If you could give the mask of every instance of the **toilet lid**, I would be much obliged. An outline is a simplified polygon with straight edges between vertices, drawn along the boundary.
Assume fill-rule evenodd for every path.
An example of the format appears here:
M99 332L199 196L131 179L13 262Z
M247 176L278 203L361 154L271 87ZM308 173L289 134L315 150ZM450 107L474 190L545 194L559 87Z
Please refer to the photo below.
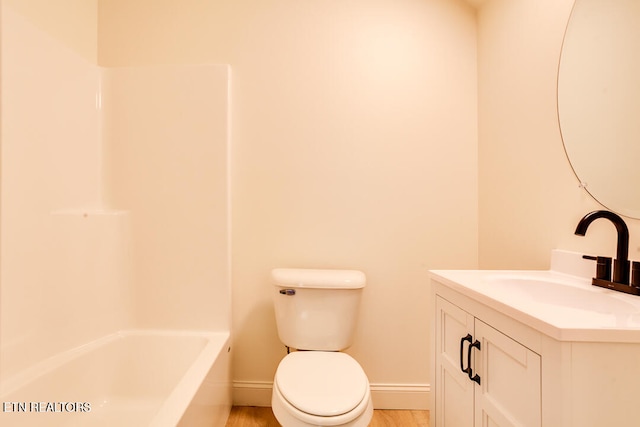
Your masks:
M325 416L337 416L351 411L364 399L368 385L368 379L359 364L350 356L345 353L316 351L299 351L287 355L281 362L276 373L276 383L281 394L289 403L301 411L314 415Z

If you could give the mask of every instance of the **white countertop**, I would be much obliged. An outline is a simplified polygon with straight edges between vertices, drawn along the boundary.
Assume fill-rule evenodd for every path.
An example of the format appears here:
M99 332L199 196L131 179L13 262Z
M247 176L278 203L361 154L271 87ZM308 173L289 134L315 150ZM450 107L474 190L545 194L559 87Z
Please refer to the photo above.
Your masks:
M472 270L432 270L432 279L555 339L562 341L624 342L640 342L640 297L593 286L590 279L550 270L546 271Z

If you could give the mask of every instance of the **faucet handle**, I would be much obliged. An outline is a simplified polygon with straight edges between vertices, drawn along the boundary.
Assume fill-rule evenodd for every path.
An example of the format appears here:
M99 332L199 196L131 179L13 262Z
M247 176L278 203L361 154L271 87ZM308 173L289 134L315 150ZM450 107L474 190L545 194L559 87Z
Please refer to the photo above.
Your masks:
M636 261L633 261L631 265L631 285L635 287L640 287L640 262Z
M610 257L583 255L583 259L596 260L596 273L595 278L604 280L611 281L612 262L612 258ZM640 281L640 275L639 278Z

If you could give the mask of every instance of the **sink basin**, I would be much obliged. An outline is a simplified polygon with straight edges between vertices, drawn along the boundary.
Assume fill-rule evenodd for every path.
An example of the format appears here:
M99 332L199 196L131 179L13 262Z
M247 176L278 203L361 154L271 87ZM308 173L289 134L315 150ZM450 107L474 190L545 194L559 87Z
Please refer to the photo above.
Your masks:
M431 275L434 280L452 289L552 337L561 341L640 342L640 297L590 285L592 279L558 272L553 270L432 270Z
M430 270L432 282L487 306L548 336L561 341L608 342L640 342L640 296L631 295L591 285L592 277L595 273L595 266L592 261L585 260L580 253L558 250L552 250L551 270Z
M524 274L496 274L485 278L493 290L502 293L511 294L512 297L525 299L537 303L605 314L625 315L639 313L639 307L627 301L620 299L616 293L591 286L589 280L555 278L551 277L541 278Z

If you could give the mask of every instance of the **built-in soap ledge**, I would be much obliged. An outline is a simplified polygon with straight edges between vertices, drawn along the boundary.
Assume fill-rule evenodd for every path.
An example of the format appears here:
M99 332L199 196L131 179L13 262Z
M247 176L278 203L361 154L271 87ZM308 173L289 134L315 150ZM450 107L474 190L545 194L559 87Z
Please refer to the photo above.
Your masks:
M112 216L125 215L129 214L129 211L125 210L94 209L64 209L50 212L53 216L75 216L89 218L87 217Z

